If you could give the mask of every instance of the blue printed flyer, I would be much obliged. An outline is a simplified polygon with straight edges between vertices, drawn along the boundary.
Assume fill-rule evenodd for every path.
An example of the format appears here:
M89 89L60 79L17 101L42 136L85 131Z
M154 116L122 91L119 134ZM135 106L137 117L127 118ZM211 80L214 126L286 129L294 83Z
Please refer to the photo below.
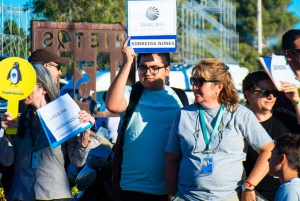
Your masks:
M176 0L127 0L127 34L130 38L129 45L133 47L136 53L167 52L177 52L177 7Z
M50 146L52 149L58 146L64 142L91 127L93 125L89 122L84 123L80 122L78 118L80 109L76 102L68 95L70 94L66 94L62 96L42 107L37 110L38 115L44 130L47 136Z
M272 54L272 56L266 57L259 57L259 61L260 61L265 70L269 75L276 87L279 91L283 91L280 85L280 81L284 81L295 84L299 89L300 87L300 82L286 60L284 56Z

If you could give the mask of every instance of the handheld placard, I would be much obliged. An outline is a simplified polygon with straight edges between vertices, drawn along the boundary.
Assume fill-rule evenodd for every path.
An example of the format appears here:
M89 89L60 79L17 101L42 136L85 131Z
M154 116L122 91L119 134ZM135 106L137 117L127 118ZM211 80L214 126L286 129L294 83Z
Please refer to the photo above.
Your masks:
M21 58L17 57L11 57L1 61L0 64L1 73L0 74L0 96L8 101L8 106L7 111L12 114L13 118L16 119L18 115L19 100L21 100L29 96L33 90L35 86L36 82L36 75L34 69L31 64L27 61ZM16 128L9 128L5 130L7 134L16 134L17 130Z

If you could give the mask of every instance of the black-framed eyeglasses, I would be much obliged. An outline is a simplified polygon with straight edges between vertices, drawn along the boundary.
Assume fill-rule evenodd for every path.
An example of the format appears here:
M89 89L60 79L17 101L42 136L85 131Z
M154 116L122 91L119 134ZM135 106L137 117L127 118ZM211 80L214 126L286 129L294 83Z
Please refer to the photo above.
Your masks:
M300 49L289 49L289 51L300 53Z
M266 97L270 96L270 94L273 94L274 97L277 98L279 94L279 91L277 90L272 90L263 89L259 90L253 90L253 92L258 92L262 93L263 96Z
M150 68L143 66L139 66L138 68L138 72L141 74L145 74L149 69L149 72L153 75L157 75L159 73L159 69L164 68L165 68L165 66L161 67L150 67Z
M53 67L56 67L58 70L59 71L61 67L60 64L54 64L50 62L51 63L46 63L49 65Z
M202 87L205 81L206 82L220 82L217 80L210 79L200 78L190 77L190 84L193 86L194 85L198 87Z

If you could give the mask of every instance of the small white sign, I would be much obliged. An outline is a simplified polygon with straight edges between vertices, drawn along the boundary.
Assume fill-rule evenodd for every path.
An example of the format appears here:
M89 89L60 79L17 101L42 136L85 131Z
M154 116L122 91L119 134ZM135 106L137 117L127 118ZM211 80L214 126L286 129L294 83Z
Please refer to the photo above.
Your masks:
M286 60L284 56L280 56L273 54L272 53L272 57L260 57L259 59L261 63L272 80L276 87L279 91L283 91L280 85L280 81L284 81L295 84L299 89L300 87L300 82Z
M177 16L176 9L176 0L144 1L132 1L128 0L128 6L127 10L128 16L127 20L128 28L128 36L148 36L157 35L155 36L162 35L176 35L177 31L176 30L176 14Z
M70 94L66 94L62 96L42 107L37 110L37 112L42 123L44 129L46 133L51 147L53 148L57 146L67 140L73 137L77 134L84 131L93 125L89 122L84 123L80 122L78 118L80 109L76 102L68 95Z

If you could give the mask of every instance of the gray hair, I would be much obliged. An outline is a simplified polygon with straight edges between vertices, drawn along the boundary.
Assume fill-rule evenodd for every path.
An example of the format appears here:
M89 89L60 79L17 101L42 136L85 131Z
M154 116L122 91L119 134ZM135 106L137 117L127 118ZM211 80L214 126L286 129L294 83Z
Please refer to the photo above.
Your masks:
M50 71L40 62L34 62L32 63L31 63L34 69L36 74L37 84L41 85L44 89L46 92L47 102L49 102L57 98L59 93L58 94L58 89L53 77Z

